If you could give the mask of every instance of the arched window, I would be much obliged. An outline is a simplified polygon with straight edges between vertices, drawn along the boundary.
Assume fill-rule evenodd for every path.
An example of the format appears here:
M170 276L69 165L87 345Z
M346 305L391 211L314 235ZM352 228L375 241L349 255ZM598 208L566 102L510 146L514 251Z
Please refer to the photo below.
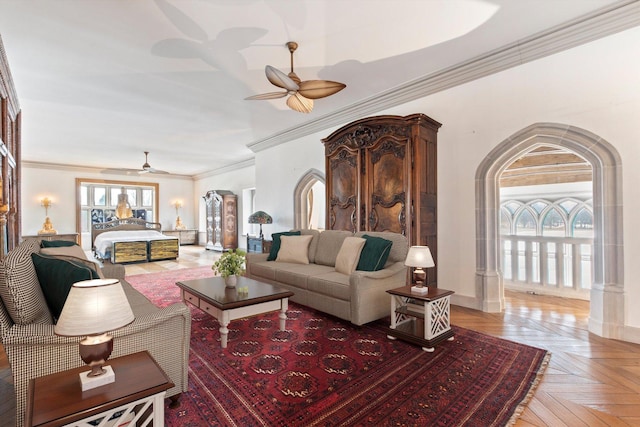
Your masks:
M537 220L529 209L526 208L521 211L516 220L516 235L537 235Z
M566 223L564 218L557 209L551 207L544 216L544 220L542 222L542 235L547 236L560 236L564 237L566 234Z
M316 228L323 229L325 225L325 212L326 204L325 177L323 173L315 169L311 169L305 173L299 181L294 190L294 228L299 228L303 229L310 228Z
M593 214L586 207L582 207L573 218L573 220L571 224L572 234L573 237L593 237Z

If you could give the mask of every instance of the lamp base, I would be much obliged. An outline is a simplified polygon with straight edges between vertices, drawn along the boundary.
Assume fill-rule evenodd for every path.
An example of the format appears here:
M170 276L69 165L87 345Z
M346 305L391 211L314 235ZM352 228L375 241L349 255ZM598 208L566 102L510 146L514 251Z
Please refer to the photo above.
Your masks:
M411 288L411 292L414 293L422 294L426 294L429 292L429 288L426 286L412 286Z
M79 374L80 379L82 388L82 391L86 391L95 388L111 383L115 382L115 374L111 366L103 366L102 368L106 371L104 374L97 376L91 377L87 375L92 371L86 371Z

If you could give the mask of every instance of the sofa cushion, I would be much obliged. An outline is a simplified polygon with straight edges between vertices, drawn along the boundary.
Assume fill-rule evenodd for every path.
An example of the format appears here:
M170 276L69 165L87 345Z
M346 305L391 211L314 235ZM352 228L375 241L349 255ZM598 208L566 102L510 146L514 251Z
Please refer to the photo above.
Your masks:
M289 262L303 264L309 264L308 251L310 242L314 237L310 235L300 235L296 236L281 236L281 246L276 259L277 262Z
M70 255L66 255L64 251L60 252L56 251L45 251L44 248L40 250L40 254L51 257L61 260L65 260L80 265L82 265L95 271L98 276L98 278L102 279L106 278L99 263L95 261L87 259L86 257L81 258L76 256ZM66 247L61 247L59 248L47 248L50 249L66 249ZM120 278L118 277L108 277L111 278Z
M347 237L344 241L337 255L335 266L335 271L345 274L350 274L355 270L360 258L361 252L366 242L365 238L355 237Z
M277 282L303 289L307 289L308 279L313 276L327 273L335 271L333 267L314 264L302 265L304 264L284 263L271 263L274 267L274 277Z
M296 229L290 231L299 231L301 235L312 235L313 238L309 246L308 254L310 263L315 263L315 258L317 250L319 231L315 229Z
M386 265L397 262L403 262L406 258L409 246L406 236L398 233L388 232L380 232L368 231L366 232L357 232L355 235L361 238L364 234L375 237L379 237L393 242Z
M292 231L288 232L281 232L272 234L272 244L269 255L267 258L267 261L275 261L277 257L281 245L281 241L280 239L282 235L288 236L301 235L300 231Z
M13 322L17 324L52 324L52 318L40 286L34 265L31 258L31 254L40 251L40 242L36 239L27 239L17 247L10 251L0 263L0 296Z
M308 277L307 288L310 292L330 296L342 300L349 301L351 297L350 292L349 275L347 275L334 271Z
M96 279L100 278L95 270L82 263L83 260L77 259L78 261L37 253L32 253L31 255L38 279L49 308L55 324L62 310L70 289L74 283L85 280Z
M41 248L62 247L69 247L76 246L80 247L75 242L66 240L42 240L40 244Z
M64 255L87 259L86 255L84 251L80 246L74 244L70 246L43 246L40 250L40 254L51 255Z
M356 269L363 271L377 271L385 267L393 242L389 240L378 237L370 236L366 234L362 236L366 241L362 250Z
M344 239L354 235L350 232L341 230L325 230L318 235L318 245L315 258L315 263L318 264L331 266L335 267L337 255L343 243Z

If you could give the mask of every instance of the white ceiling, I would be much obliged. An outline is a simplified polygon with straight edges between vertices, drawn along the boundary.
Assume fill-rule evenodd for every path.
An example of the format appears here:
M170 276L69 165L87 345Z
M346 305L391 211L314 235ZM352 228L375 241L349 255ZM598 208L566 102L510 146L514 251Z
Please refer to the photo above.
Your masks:
M411 83L499 49L535 39L534 35L583 21L580 17L596 15L636 1L595 0L148 0L0 0L0 30L22 110L22 161L109 168L141 168L145 151L150 151L149 163L155 168L182 175L199 175L251 159L259 142L285 140L287 130L310 128L312 123L342 124L340 111L354 111L373 96L400 87L411 87ZM287 109L284 98L270 101L248 101L243 98L260 93L278 91L265 77L264 66L268 64L288 73L290 56L285 44L291 40L300 43L294 57L295 71L302 80L325 79L346 83L347 87L333 96L317 100L313 111L307 115Z

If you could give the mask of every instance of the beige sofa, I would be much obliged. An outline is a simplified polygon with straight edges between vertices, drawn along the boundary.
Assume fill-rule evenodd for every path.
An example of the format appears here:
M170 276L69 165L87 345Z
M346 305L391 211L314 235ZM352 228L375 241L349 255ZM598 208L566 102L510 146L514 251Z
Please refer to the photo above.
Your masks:
M390 295L384 291L406 285L407 269L404 263L408 249L408 243L406 237L400 234L385 232L360 232L353 234L347 231L328 230L321 232L314 230L298 230L303 235L313 236L308 248L308 264L276 261L267 261L268 254L256 253L247 253L247 277L283 287L294 292L293 301L347 320L356 325L361 325L387 316L390 312ZM350 274L344 274L336 271L336 260L345 239L351 236L359 237L366 235L390 240L392 244L385 267L377 271L355 271Z
M52 315L44 296L38 280L38 272L42 275L43 269L36 271L31 253L40 253L40 242L34 239L26 240L8 254L0 263L0 340L7 355L13 377L16 400L16 425L23 426L29 379L85 365L80 358L78 344L80 337L64 337L55 335ZM181 302L165 308L158 308L124 280L124 268L119 265L110 265L101 270L106 277L120 279L135 316L134 322L114 332L114 348L112 358L145 350L149 351L175 385L166 394L175 401L180 394L188 389L188 362L191 318L189 309ZM59 256L60 259L72 260L72 256Z

